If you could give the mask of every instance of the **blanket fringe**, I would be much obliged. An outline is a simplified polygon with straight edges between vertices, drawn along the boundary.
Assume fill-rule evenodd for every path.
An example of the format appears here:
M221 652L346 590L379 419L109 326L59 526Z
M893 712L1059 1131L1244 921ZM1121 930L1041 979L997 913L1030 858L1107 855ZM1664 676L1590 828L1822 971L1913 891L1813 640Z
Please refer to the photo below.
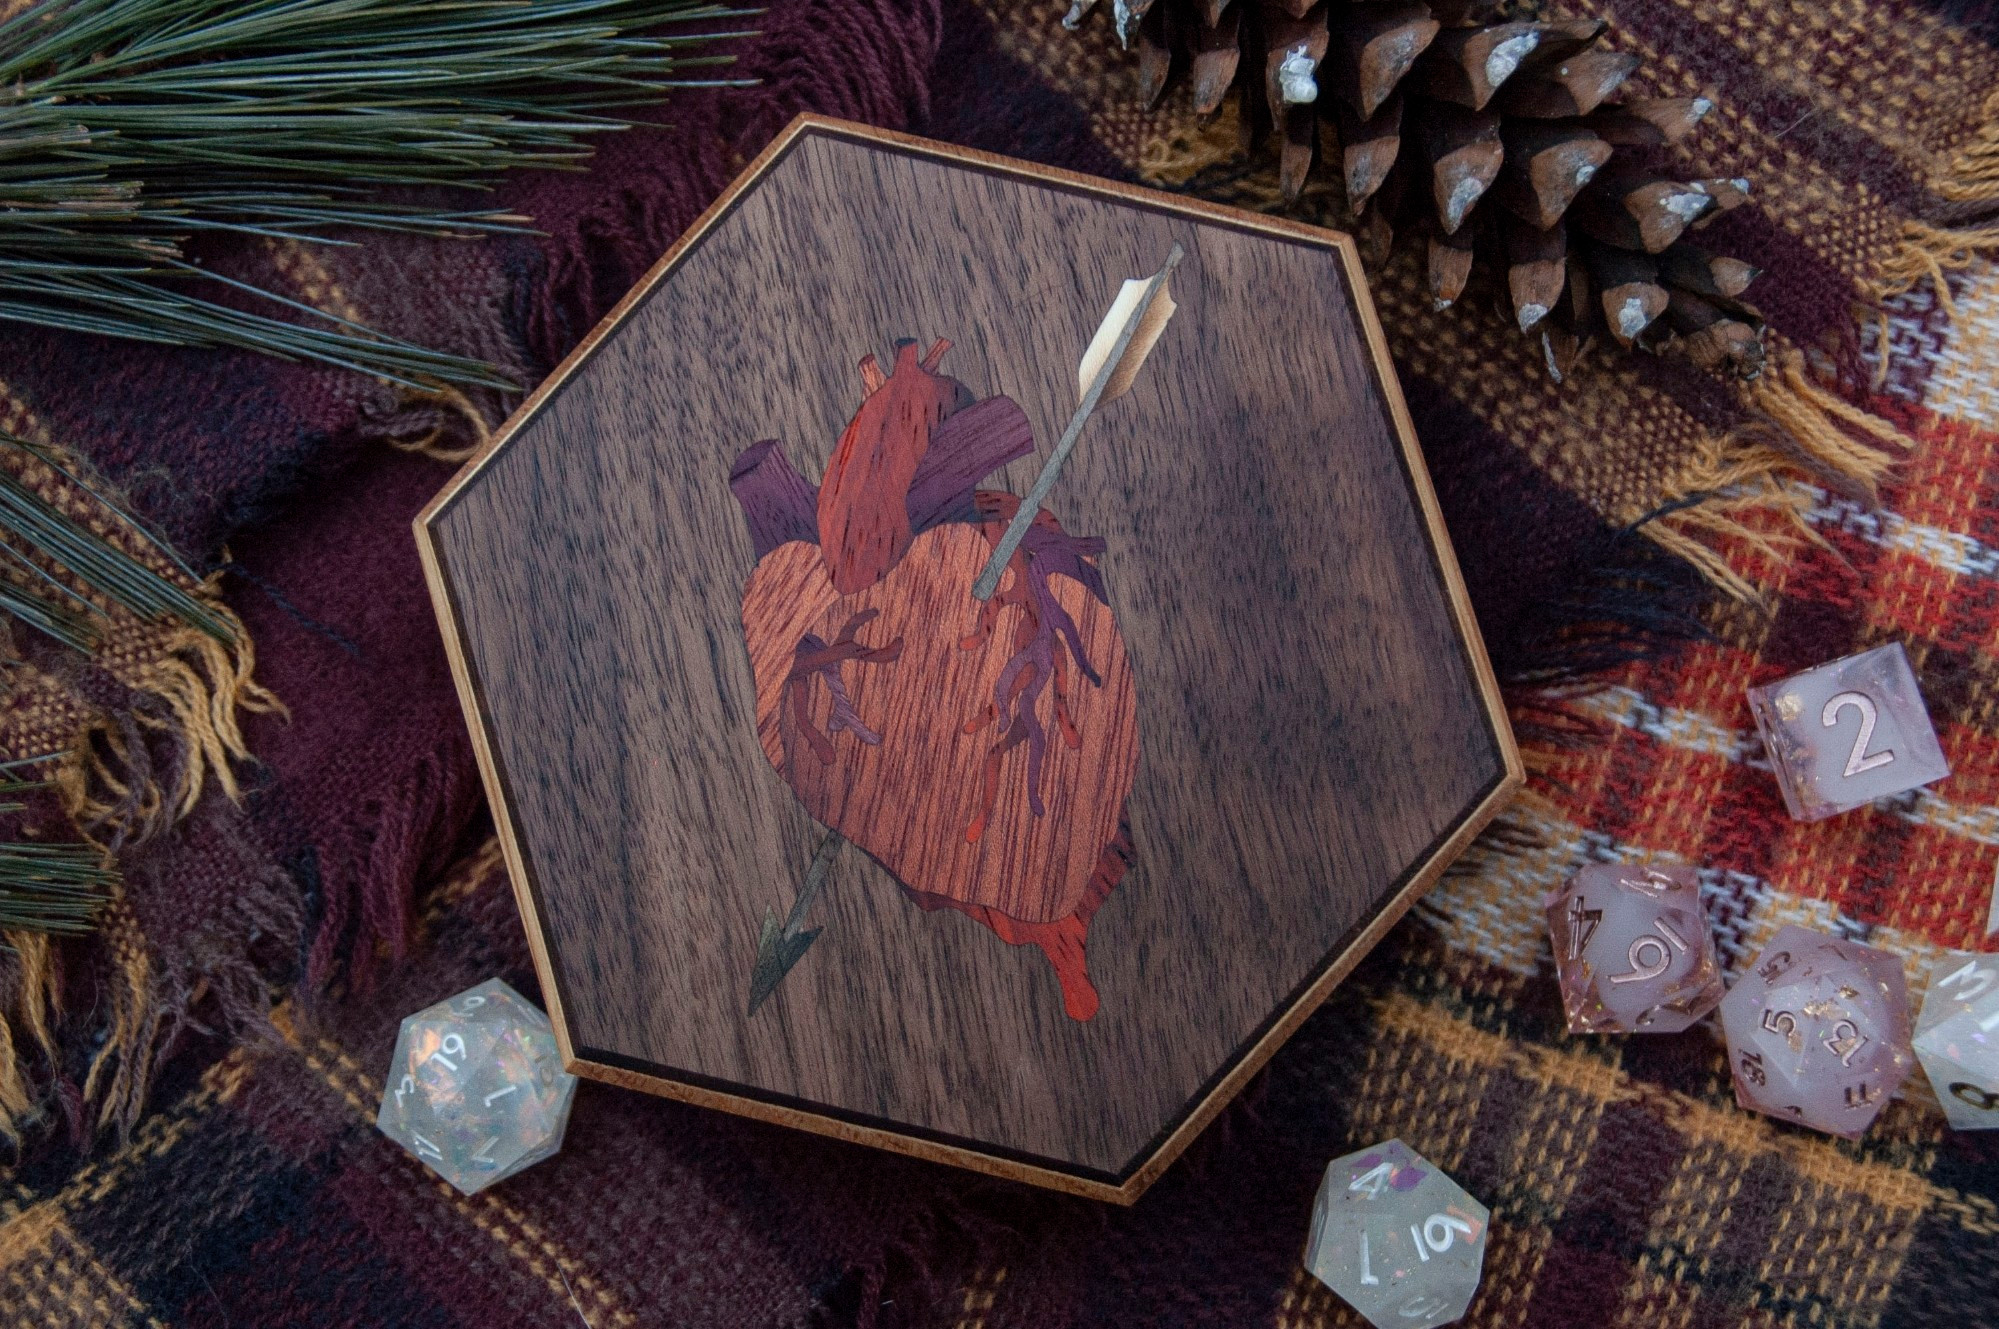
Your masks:
M1952 319L1957 313L1947 278L1949 272L1963 270L1999 249L1999 224L1986 219L1967 225L1954 226L1913 218L1905 223L1901 246L1878 263L1874 275L1861 283L1861 289L1877 303L1929 281L1940 305ZM1927 181L1930 192L1947 205L1946 211L1973 218L1999 204L1999 92L1994 92L1982 103L1978 127L1941 170Z
M414 762L380 794L357 807L352 832L319 845L320 912L309 937L304 973L306 993L325 992L338 976L362 991L372 986L384 960L401 959L413 938L417 886L453 865L462 831L475 814L483 795L462 727L457 728Z
M88 723L56 773L55 784L66 811L86 834L113 847L143 839L192 811L210 778L234 802L242 793L233 767L251 757L239 721L239 713L288 714L276 696L254 679L255 648L240 619L220 599L217 573L199 587L206 607L227 626L234 640L226 643L187 625L161 626L163 648L122 662L116 654L105 659L106 666L144 700L130 711L99 710ZM155 761L147 737L166 737L174 757L163 770Z
M1982 103L1980 124L1969 140L1955 155L1941 177L1932 182L1932 188L1940 197L1954 204L1975 205L1999 202L1999 91L1995 91Z
M1877 302L1908 292L1927 280L1932 286L1939 304L1953 320L1958 312L1949 286L1948 273L1966 269L1999 250L1999 224L1950 228L1919 220L1906 221L1901 247L1880 261L1873 277L1861 283L1862 292ZM1999 145L1993 148L1995 169L1999 169ZM1999 182L1994 183L1995 197L1999 199Z
M74 1144L108 1131L126 1139L141 1118L157 1074L189 1031L217 1032L254 1043L272 1035L269 1019L277 983L295 957L291 943L303 929L303 895L294 879L265 856L240 809L221 798L218 784L192 819L208 852L193 858L155 855L138 863L101 914L98 944L70 956L91 997L88 1010L78 1009L58 1031L64 950L45 934L13 933L3 938L15 951L0 968L0 1142L18 1150L31 1135L45 1133L53 1106L61 1106ZM186 873L191 862L222 876L229 889L187 936L162 948L148 936L142 911L167 877Z
M1753 582L1734 566L1719 546L1731 542L1774 562L1784 562L1800 542L1825 543L1806 518L1813 501L1791 480L1811 477L1872 497L1893 471L1898 453L1914 448L1915 441L1889 421L1868 412L1810 380L1802 354L1792 347L1775 347L1768 373L1740 389L1750 417L1733 429L1708 439L1653 513L1640 518L1637 527L1659 545L1686 560L1732 597L1749 602L1760 598Z
M149 1060L141 1052L154 1046L161 1017L160 1005L151 999L151 963L143 935L121 893L105 910L100 924L110 946L112 974L109 989L110 1018L102 1046L92 1056L81 1093L85 1103L99 1103L98 1128L136 1118L150 1081Z
M191 811L210 777L234 800L241 795L232 766L250 756L238 723L238 711L283 712L274 695L253 680L254 650L242 621L221 601L220 572L198 581L124 514L125 497L86 459L54 438L31 408L0 381L0 426L35 444L36 449L6 458L17 479L43 500L199 600L228 636L226 642L177 619L147 622L93 589L38 551L18 551L44 574L105 615L105 626L91 663L126 695L107 699L103 680L61 670L71 706L88 713L80 728L62 736L65 757L52 776L65 810L88 837L112 847L145 836ZM23 757L50 750L36 740L23 752L14 745L25 736L15 733L0 738L6 756ZM166 740L166 760L157 763L147 738Z
M31 1059L53 1064L57 1053L51 1023L59 1002L59 971L51 938L45 934L23 931L0 933L0 944L14 952L10 989L0 1003L0 1139L11 1148L19 1148L25 1127L39 1115L37 1095L28 1067Z

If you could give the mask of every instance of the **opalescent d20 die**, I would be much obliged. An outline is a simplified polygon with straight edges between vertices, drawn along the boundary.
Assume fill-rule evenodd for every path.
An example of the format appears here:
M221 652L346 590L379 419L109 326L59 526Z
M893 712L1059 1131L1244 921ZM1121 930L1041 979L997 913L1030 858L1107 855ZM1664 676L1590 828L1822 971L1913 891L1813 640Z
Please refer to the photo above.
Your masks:
M1397 1139L1335 1159L1329 1166L1315 1202L1312 1226L1304 1258L1311 1273L1345 1299L1377 1329L1423 1329L1452 1322L1463 1316L1479 1284L1490 1212L1438 1169Z
M1999 956L1948 952L1933 963L1927 995L1917 1025L1913 1047L1953 1128L1962 1130L1999 1129Z
M1912 1068L1910 1013L1901 960L1891 953L1794 925L1783 927L1720 1004L1720 1016L1729 1051L1736 1098L1741 1106L1849 1139L1859 1139Z
M1897 642L1813 668L1775 683L1748 689L1752 712L1773 764L1786 805L1794 819L1814 821L1942 779L1950 773L1906 654Z
M1677 865L1639 867L1594 863L1579 870L1566 886L1544 898L1570 1033L1683 1031L1720 1003L1725 989L1694 868Z
M492 979L406 1018L401 1025L377 1121L378 1127L464 1194L471 1194L553 1155L560 1148L577 1080L564 1070L552 1028L544 1013L500 980Z

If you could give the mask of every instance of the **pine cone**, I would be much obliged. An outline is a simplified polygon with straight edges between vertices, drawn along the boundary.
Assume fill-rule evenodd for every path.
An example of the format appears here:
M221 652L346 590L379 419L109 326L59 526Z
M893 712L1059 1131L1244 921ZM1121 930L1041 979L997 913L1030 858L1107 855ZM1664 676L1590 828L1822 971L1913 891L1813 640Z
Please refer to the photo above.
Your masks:
M1637 98L1620 93L1640 60L1598 45L1607 25L1595 19L1541 21L1493 0L1112 0L1112 20L1121 43L1138 47L1140 96L1150 106L1164 94L1178 54L1187 57L1196 112L1214 114L1231 86L1239 87L1245 147L1276 131L1283 198L1295 202L1317 157L1340 176L1363 258L1378 266L1398 233L1419 235L1427 253L1428 286L1439 309L1459 300L1478 262L1504 277L1498 296L1504 315L1541 342L1548 369L1558 380L1593 338L1682 353L1700 367L1753 378L1763 366L1762 315L1740 298L1758 271L1740 260L1714 255L1682 237L1747 198L1746 180L1679 180L1658 169L1659 150L1682 141L1714 106L1711 98ZM1074 0L1063 24L1074 30L1096 1Z

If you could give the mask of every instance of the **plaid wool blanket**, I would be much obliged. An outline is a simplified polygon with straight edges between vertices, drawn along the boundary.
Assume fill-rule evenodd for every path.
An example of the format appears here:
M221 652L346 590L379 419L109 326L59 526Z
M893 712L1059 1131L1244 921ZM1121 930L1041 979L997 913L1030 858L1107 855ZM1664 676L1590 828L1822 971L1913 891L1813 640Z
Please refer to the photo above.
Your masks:
M1986 932L1999 851L1999 315L1999 36L1985 10L1957 4L1635 0L1543 8L1608 16L1653 93L1714 89L1719 107L1684 149L1688 175L1752 177L1757 193L1706 241L1757 263L1774 367L1745 387L1649 357L1595 354L1558 386L1484 300L1434 312L1410 254L1393 257L1374 289L1473 597L1534 773L1530 793L1360 969L1136 1207L1121 1211L586 1083L560 1157L471 1200L450 1191L371 1126L399 1016L496 973L531 994L533 979L408 535L408 520L508 399L410 396L326 371L13 332L0 334L0 422L81 456L181 546L245 629L238 653L200 656L133 626L92 665L22 642L0 718L0 757L90 734L55 809L118 842L128 884L98 939L56 946L19 936L0 970L0 1323L30 1325L1130 1325L1329 1326L1361 1323L1299 1263L1313 1193L1328 1158L1393 1134L1438 1163L1494 1214L1475 1326L1959 1326L1999 1308L1999 1135L1950 1132L1919 1074L1856 1144L1739 1111L1713 1022L1675 1037L1567 1037L1538 900L1581 863L1655 856L1695 863L1731 971L1784 922L1801 922L1901 953L1916 997L1939 949L1999 947ZM757 87L680 96L658 116L674 129L611 140L586 176L513 179L501 194L546 234L456 245L400 241L329 253L282 245L212 255L404 335L487 357L531 381L549 368L793 112L810 108L1245 206L1277 207L1275 160L1238 154L1233 124L1194 117L1183 89L1143 111L1103 13L1069 33L1058 0L779 0L740 54ZM1888 640L1908 647L1954 774L1936 787L1809 827L1787 818L1748 718L1746 686ZM1332 224L1338 201L1309 189L1295 215Z

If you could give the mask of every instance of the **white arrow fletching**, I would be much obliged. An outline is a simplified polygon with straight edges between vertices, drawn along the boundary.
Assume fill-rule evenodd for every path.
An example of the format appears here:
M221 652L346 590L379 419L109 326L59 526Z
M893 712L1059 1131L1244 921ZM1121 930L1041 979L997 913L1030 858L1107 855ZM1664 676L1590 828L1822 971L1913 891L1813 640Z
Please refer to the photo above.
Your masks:
M1150 278L1126 280L1078 365L1079 408L1006 528L973 587L973 596L983 602L993 597L1006 566L1057 480L1089 417L1099 405L1126 392L1177 307L1166 289L1173 271L1185 254L1176 242L1161 269Z
M1115 347L1153 283L1152 278L1127 279L1078 364L1078 400L1084 399ZM1141 315L1122 358L1097 401L1100 405L1126 393L1177 308L1164 281L1158 284L1155 297Z

